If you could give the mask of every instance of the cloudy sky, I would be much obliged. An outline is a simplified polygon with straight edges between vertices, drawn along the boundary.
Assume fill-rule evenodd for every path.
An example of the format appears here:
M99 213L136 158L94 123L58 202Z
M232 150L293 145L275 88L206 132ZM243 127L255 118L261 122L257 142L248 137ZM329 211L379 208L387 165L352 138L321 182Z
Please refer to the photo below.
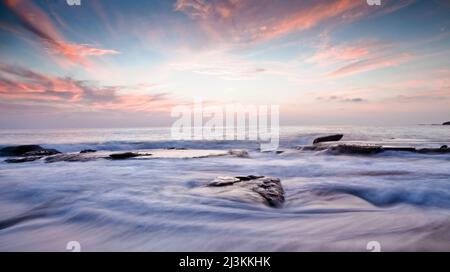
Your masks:
M281 125L319 125L342 124L395 125L444 122L450 120L450 2L446 0L381 0L382 6L369 6L366 0L186 0L168 1L81 0L81 6L70 6L63 0L0 0L0 128L170 126L174 120L170 116L171 107L191 103L197 97L209 104L225 104L230 103L279 105Z

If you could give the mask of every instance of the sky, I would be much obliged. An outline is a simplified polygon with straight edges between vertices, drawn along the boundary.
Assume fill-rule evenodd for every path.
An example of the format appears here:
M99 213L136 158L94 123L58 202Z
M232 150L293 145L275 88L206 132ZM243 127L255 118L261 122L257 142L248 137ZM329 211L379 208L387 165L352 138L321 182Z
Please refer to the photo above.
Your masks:
M450 121L450 0L381 0L381 5L368 5L366 0L163 0L157 1L81 0L81 5L69 5L66 0L0 0L0 128L77 128L169 126L175 121L170 115L172 107L192 104L195 99L202 99L205 105L222 105L233 103L248 105L280 105L280 125L404 125Z

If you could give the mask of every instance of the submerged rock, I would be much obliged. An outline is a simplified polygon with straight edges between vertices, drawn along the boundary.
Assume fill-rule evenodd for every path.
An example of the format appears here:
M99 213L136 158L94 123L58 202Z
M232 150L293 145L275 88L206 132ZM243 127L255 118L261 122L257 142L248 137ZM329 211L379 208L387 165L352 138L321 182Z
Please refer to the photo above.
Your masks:
M303 151L321 151L326 150L330 153L336 155L342 154L353 155L368 155L380 153L386 151L391 151L406 152L426 154L441 154L450 153L450 150L447 145L444 145L439 148L425 148L417 149L416 147L406 146L386 146L366 144L339 144L335 145L324 145L302 146L298 146L297 149Z
M26 152L23 156L49 156L57 154L58 154L62 153L55 149L44 149L42 150Z
M38 145L21 145L17 146L11 146L0 149L0 156L38 156L40 155L45 156L52 155L60 153L60 152L54 149L47 149L42 147Z
M416 150L416 148L414 147L392 147L388 146L390 147L382 147L383 151L400 151L411 152L415 152Z
M383 150L382 146L370 145L352 145L343 144L335 146L329 148L330 151L334 153L341 154L358 154L363 155L374 154L382 152Z
M85 156L81 154L77 153L75 154L59 154L52 156L46 158L45 160L47 163L62 162L62 161L67 162L84 162L94 160L98 158L99 157L89 156Z
M9 159L5 160L5 162L10 163L19 163L30 162L38 160L42 158L42 156L27 156L29 157L25 157L13 159Z
M94 153L98 151L96 150L90 149L87 149L80 151L80 154L89 153Z
M323 142L327 142L340 141L343 137L345 135L341 134L336 134L334 135L330 135L322 137L321 137L314 139L313 144L317 144Z
M245 158L249 158L249 154L247 150L230 150L227 152L231 155L238 157Z
M280 207L284 201L284 191L280 179L271 177L248 175L250 176L224 177L218 177L208 184L206 188L214 189L213 193L226 198L234 199L244 201L255 201L260 202L272 207Z
M450 148L446 147L448 146L443 146L440 148L426 148L418 149L417 151L418 153L427 154L443 154L450 153Z
M109 157L110 159L117 160L126 159L141 156L146 155L144 156L148 156L152 154L142 154L131 152L123 152L125 153L120 153L110 154Z
M450 125L450 121L446 122L444 122L443 125Z

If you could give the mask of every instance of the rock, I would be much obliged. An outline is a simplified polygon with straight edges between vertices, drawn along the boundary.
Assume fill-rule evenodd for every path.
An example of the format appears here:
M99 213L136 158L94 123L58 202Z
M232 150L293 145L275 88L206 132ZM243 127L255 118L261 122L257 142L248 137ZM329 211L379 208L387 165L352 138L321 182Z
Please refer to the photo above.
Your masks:
M246 181L253 180L265 177L263 176L257 176L253 175L250 175L246 176L240 176L234 177L240 181Z
M173 147L168 147L167 150L187 150L187 148L183 148Z
M14 159L9 159L5 160L5 162L10 163L20 163L29 162L41 159L43 157L41 156L27 156L29 157L25 157Z
M325 146L315 145L317 146L297 146L296 149L302 151L321 151L329 149L329 147Z
M223 176L225 177L218 177L208 184L208 186L218 186L216 187L222 186L226 186L231 185L235 183L240 181L240 179L236 177L229 177Z
M94 153L98 151L96 150L90 149L87 149L80 151L80 154L89 153Z
M127 152L123 153L119 153L111 154L109 156L110 159L117 160L126 159L141 156L143 156L143 154L136 153L132 152ZM147 155L147 156L152 154L144 154Z
M266 153L281 154L285 152L286 151L280 150L266 150L264 151L258 150L262 153Z
M245 158L249 158L249 156L248 151L244 150L230 150L227 152L231 155L238 157Z
M217 187L215 193L226 198L228 198L245 201L258 201L272 207L280 207L284 202L284 190L279 179L270 177L258 176L248 175L250 176L224 177L218 177L209 183L207 187Z
M11 146L0 149L0 156L26 156L47 155L51 155L55 154L60 153L60 152L54 149L46 149L38 145L20 145L18 146Z
M445 122L441 125L450 125L450 121L449 122Z
M400 151L411 152L415 152L416 150L416 148L412 147L382 147L382 150L385 151Z
M366 155L379 153L383 151L383 150L382 146L370 145L350 145L343 144L335 146L329 148L330 151L334 153L343 154L355 154Z
M26 152L23 156L49 156L62 153L55 149L44 149L42 150Z
M450 148L443 146L440 148L426 148L418 149L416 152L424 154L443 154L450 153Z
M98 158L99 157L89 156L85 156L81 154L77 153L73 154L59 154L52 156L46 158L45 160L47 163L62 162L62 161L67 162L84 162L94 160Z
M313 144L317 144L322 142L326 142L337 141L341 140L343 136L343 134L334 134L336 135L332 135L321 137L314 139Z
M439 148L427 148L417 149L414 147L391 146L369 145L347 144L337 144L339 145L326 146L328 145L306 146L301 146L296 148L302 151L318 151L327 150L333 154L345 154L366 155L375 154L386 151L390 151L409 152L427 154L439 154L450 153L450 150L447 145L444 145Z

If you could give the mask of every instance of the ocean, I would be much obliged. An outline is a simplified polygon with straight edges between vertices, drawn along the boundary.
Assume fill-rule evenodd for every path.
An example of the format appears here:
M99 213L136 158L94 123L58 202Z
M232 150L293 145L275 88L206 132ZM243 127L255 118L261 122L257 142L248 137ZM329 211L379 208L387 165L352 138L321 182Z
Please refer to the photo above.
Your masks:
M296 147L311 144L315 137L337 133L345 134L342 143L439 148L443 145L450 145L450 128L446 126L417 125L401 127L330 126L286 127L280 128L280 154L273 152L259 152L259 143L252 141L171 141L170 128L41 130L0 130L0 148L12 145L35 144L65 152L78 152L85 149L116 152L142 150L185 150L186 156L137 158L122 160L101 159L83 162L65 162L46 163L44 159L22 163L8 163L0 156L0 251L67 251L67 243L77 241L83 251L367 251L369 242L376 242L382 251L450 250L450 154L424 154L400 151L390 151L368 155L338 155L323 151L302 151ZM203 187L219 176L245 176L250 175L280 178L285 194L284 205L275 208L256 202L200 193L197 189ZM248 150L249 157L194 155L202 152L207 154L231 149Z

